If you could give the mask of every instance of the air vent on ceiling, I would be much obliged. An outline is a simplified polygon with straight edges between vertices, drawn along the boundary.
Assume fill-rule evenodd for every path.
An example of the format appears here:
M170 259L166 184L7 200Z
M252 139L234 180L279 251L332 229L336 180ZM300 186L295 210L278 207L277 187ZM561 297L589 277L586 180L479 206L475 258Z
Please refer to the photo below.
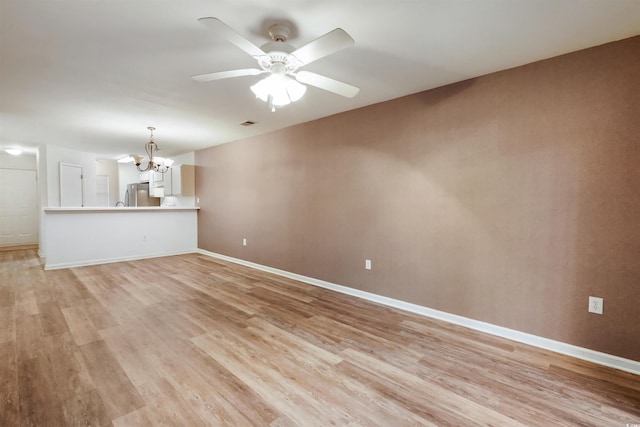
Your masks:
M255 124L256 124L256 122L250 121L246 121L240 124L243 126L251 126Z

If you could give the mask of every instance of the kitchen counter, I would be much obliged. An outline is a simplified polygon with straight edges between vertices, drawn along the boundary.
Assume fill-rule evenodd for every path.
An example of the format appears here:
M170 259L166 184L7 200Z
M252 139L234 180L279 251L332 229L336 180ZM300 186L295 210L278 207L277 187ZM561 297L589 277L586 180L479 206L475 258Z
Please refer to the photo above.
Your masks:
M46 270L55 269L173 255L193 252L197 251L197 215L199 207L156 207L51 207L43 208L43 243Z
M199 210L199 207L175 207L153 206L141 206L139 207L51 207L43 208L43 211L47 213L76 213L80 212L84 213L99 212L106 212L110 213L117 212L138 212L161 211L184 211Z

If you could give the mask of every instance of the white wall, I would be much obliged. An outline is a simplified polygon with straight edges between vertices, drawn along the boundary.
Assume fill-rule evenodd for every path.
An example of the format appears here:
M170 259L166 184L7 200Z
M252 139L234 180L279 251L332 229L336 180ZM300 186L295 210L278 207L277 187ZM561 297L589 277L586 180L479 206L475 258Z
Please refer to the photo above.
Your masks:
M109 206L115 206L116 202L123 199L120 198L119 185L119 166L116 160L101 159L97 161L96 168L96 175L107 175L109 178L109 199L110 201Z
M37 170L37 158L35 153L27 153L25 152L20 155L16 156L10 155L0 149L0 168L9 169L32 170Z
M119 208L78 208L74 209L56 208L45 210L46 235L46 269L65 268L75 266L97 264L193 252L197 251L197 213L195 209Z
M40 257L46 257L46 222L42 208L60 206L60 162L78 165L82 166L84 178L84 206L96 206L96 158L95 154L68 149L61 147L43 144L38 147L37 158L38 184L40 216L39 253Z
M194 152L190 152L178 156L172 157L170 158L175 161L174 162L175 165L186 164L190 165L194 165L195 163L195 154Z

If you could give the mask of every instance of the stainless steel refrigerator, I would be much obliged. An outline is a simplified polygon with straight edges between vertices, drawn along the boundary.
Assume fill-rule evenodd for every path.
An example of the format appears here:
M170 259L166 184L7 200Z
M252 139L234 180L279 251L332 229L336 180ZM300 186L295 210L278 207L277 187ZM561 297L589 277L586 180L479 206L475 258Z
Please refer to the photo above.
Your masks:
M160 197L150 197L149 192L149 183L133 183L127 185L127 189L125 195L125 206L135 207L140 206L160 206Z

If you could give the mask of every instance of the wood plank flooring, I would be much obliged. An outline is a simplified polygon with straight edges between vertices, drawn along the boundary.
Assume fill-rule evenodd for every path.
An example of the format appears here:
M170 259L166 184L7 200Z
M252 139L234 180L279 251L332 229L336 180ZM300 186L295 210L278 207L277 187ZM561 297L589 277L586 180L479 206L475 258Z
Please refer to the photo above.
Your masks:
M0 426L253 426L401 426L550 425L617 426L640 423L640 377L390 308L196 254L45 272L33 249L0 252Z

